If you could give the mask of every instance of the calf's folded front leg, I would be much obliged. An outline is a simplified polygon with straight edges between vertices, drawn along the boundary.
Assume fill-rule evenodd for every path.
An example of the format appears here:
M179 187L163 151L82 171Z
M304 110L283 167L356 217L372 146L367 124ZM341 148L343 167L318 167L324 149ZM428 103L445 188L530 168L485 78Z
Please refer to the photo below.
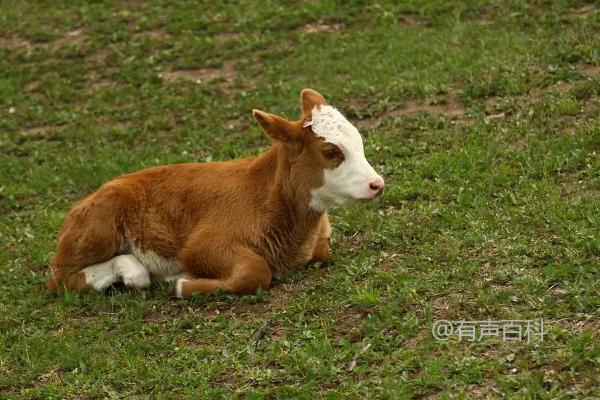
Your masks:
M329 242L329 238L331 234L331 226L329 220L328 214L325 213L321 219L319 230L319 237L313 249L312 257L310 262L317 262L323 265L327 265L331 263L331 259Z
M209 251L198 248L192 251L185 251L181 258L185 272L194 278L190 279L180 278L173 282L170 287L171 293L178 297L184 298L199 293L207 294L219 290L235 294L253 294L260 288L267 289L270 284L272 275L265 259L253 251L245 247L228 248L224 251Z
M313 250L313 254L310 262L320 263L323 265L328 265L331 263L331 259L329 241L329 237L322 237L318 239L318 240Z

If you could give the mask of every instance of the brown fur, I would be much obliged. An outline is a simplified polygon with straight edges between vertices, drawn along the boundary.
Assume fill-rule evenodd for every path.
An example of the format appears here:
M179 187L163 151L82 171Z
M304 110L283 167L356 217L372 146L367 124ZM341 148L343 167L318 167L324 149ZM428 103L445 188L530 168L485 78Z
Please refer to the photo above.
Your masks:
M309 261L328 263L330 259L328 242L330 227L327 214L309 208L310 190L323 184L323 168L336 166L341 162L330 145L325 143L301 125L314 107L326 103L320 94L306 88L301 94L302 120L291 121L257 110L252 113L265 132L275 140L272 148L258 157L218 163L184 164L152 168L119 177L103 185L99 190L80 201L68 214L62 227L55 257L51 261L53 275L48 284L48 289L57 290L62 287L78 290L89 289L81 270L91 265L106 261L118 255L131 252L131 245L142 250L150 250L166 259L177 259L185 271L195 279L183 283L181 295L188 296L198 292L207 293L218 289L236 293L253 293L260 287L267 288L273 276L280 276L301 266Z

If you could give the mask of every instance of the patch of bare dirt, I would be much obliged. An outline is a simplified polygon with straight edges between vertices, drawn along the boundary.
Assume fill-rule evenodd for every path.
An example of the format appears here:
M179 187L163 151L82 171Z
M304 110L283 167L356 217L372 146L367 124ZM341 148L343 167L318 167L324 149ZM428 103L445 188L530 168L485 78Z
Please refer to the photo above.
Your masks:
M361 97L355 93L351 93L348 97L347 99L347 103L352 107L358 110L362 110L366 108L370 105L377 101L377 99L372 97Z
M56 50L63 47L80 45L85 42L87 37L82 29L77 29L65 33L63 36L49 43L49 45L52 50Z
M496 112L498 113L493 113L486 116L485 119L488 120L502 119L503 118L507 115L506 114L505 112Z
M41 136L48 135L52 133L60 130L61 129L55 126L39 126L31 128L20 131L23 136Z
M29 49L33 48L33 43L28 40L16 35L9 37L0 37L0 48L8 49L10 50L22 47Z
M150 30L138 32L134 35L136 36L145 37L156 40L169 40L173 38L173 36L163 28L159 28L157 29Z
M233 40L239 37L241 33L235 32L224 32L216 35L216 38L218 42L223 43Z
M573 88L574 84L574 82L566 81L560 81L556 83L551 87L549 89L547 92L549 91L557 93L565 93L569 91Z
M367 237L371 234L367 232L356 231L351 235L347 236L347 235L342 238L341 241L343 247L346 248L353 248L360 247L360 243L364 243L366 237Z
M198 83L209 82L221 78L225 80L226 86L228 86L232 84L236 76L235 65L232 61L225 61L220 68L205 68L185 70L178 70L163 72L159 76L165 80L173 82L179 80L186 80Z
M228 127L237 131L240 131L248 129L250 125L247 123L238 119L232 119L234 118L225 120L225 125Z
M567 81L559 81L551 86L544 88L532 88L526 95L530 102L535 103L539 102L546 94L553 93L564 93L568 92L579 82L589 79L597 79L600 75L600 66L587 64L579 64L572 67L572 71L580 72L586 76L584 77ZM523 96L507 95L509 96L490 96L484 100L485 109L488 114L487 119L504 118L504 113L495 111L502 102L510 103Z
M406 26L422 26L427 24L425 20L421 17L419 15L413 14L406 14L400 16L400 23Z
M432 299L432 308L433 314L436 318L441 319L447 316L450 309L455 307L458 304L458 300L454 297L457 297L452 293L447 293L438 296L438 297Z
M37 379L38 382L44 384L52 383L57 384L63 384L64 380L61 372L58 368L54 368L48 372L40 375Z
M467 394L467 398L478 399L486 399L484 400L492 399L496 399L501 392L494 386L494 382L490 380L485 382L484 384L476 385L469 385L466 392Z
M321 32L338 32L344 30L344 25L337 23L326 23L322 21L317 21L319 22L310 23L303 26L300 30L302 33L309 34Z
M111 85L110 84L110 81L102 78L96 71L89 71L85 76L85 85L87 89L91 89L93 91L99 90Z
M600 319L595 318L590 315L586 317L582 316L578 318L577 317L569 318L564 318L552 320L548 320L544 319L544 331L549 331L552 326L559 326L564 329L568 330L571 335L578 334L585 330L591 330L594 336L600 333Z
M488 5L481 8L478 14L474 19L473 21L478 24L483 25L488 25L492 23L494 15L498 12L497 7L498 6L492 5Z
M597 7L593 4L588 4L580 8L573 10L570 14L570 16L575 17L585 17L593 14L597 12L598 11Z
M375 117L368 117L370 118L366 118L359 120L357 120L355 124L357 128L365 129L369 129L374 127L378 125L379 121L379 118Z
M580 64L574 67L576 71L583 73L589 77L596 78L600 76L600 65Z
M114 45L110 45L106 47L99 50L88 56L87 55L87 60L95 63L99 65L104 65L106 64L109 57L115 53L116 49Z
M120 130L126 130L130 128L135 126L137 124L133 121L119 121L112 124L113 127Z
M363 327L367 320L366 315L350 308L346 308L341 314L334 316L336 322L333 331L333 338L340 341L347 338L352 342L360 342L364 337Z
M452 116L458 116L464 114L464 107L458 100L451 97L444 103L419 102L415 101L410 101L401 107L390 111L386 113L387 116L396 117L425 112L426 113L440 113Z
M128 9L133 9L137 11L140 11L146 8L148 4L148 2L144 0L122 0L120 1L115 4L119 6L119 8Z
M39 86L40 82L38 81L34 81L26 84L24 88L25 88L26 91L31 92L35 91Z
M98 91L106 88L111 86L115 83L111 81L106 79L98 79L100 80L95 80L88 83L87 86L90 90L94 91Z
M30 136L42 134L45 134L52 130L55 127L49 126L38 126L21 131L21 134L25 136Z
M96 71L91 71L86 74L86 83L85 85L86 89L93 91L97 91L113 85L115 83L110 80L102 78Z
M357 126L365 128L370 128L376 126L382 118L386 117L397 118L415 114L424 113L443 114L452 117L457 117L464 114L464 107L460 101L454 96L448 96L448 98L442 102L424 101L426 102L412 100L407 102L402 106L385 112L370 118L366 118L357 122Z
M57 141L61 141L64 139L59 135L62 130L62 127L53 126L49 126L44 125L40 126L24 129L20 131L20 137L15 140L15 144L18 144L29 141L44 141L48 142Z

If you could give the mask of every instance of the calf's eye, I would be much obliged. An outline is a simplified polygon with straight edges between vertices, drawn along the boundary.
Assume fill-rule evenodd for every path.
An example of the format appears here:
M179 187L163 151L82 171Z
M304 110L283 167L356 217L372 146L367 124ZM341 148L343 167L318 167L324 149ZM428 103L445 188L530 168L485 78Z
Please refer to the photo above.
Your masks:
M338 158L340 158L340 154L338 150L332 149L327 150L323 151L323 155L326 159L331 160Z

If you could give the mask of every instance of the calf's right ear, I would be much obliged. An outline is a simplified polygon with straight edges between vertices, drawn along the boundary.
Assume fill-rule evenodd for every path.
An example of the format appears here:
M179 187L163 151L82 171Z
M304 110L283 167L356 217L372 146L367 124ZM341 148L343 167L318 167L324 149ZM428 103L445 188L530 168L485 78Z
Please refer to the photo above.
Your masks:
M296 136L294 125L289 121L283 118L270 113L269 113L255 109L252 112L253 116L265 133L275 140L286 142L293 140Z
M309 88L306 88L301 91L300 98L301 105L302 109L303 117L306 118L310 117L312 111L314 107L320 106L326 104L326 100L324 98L321 94L314 90Z

